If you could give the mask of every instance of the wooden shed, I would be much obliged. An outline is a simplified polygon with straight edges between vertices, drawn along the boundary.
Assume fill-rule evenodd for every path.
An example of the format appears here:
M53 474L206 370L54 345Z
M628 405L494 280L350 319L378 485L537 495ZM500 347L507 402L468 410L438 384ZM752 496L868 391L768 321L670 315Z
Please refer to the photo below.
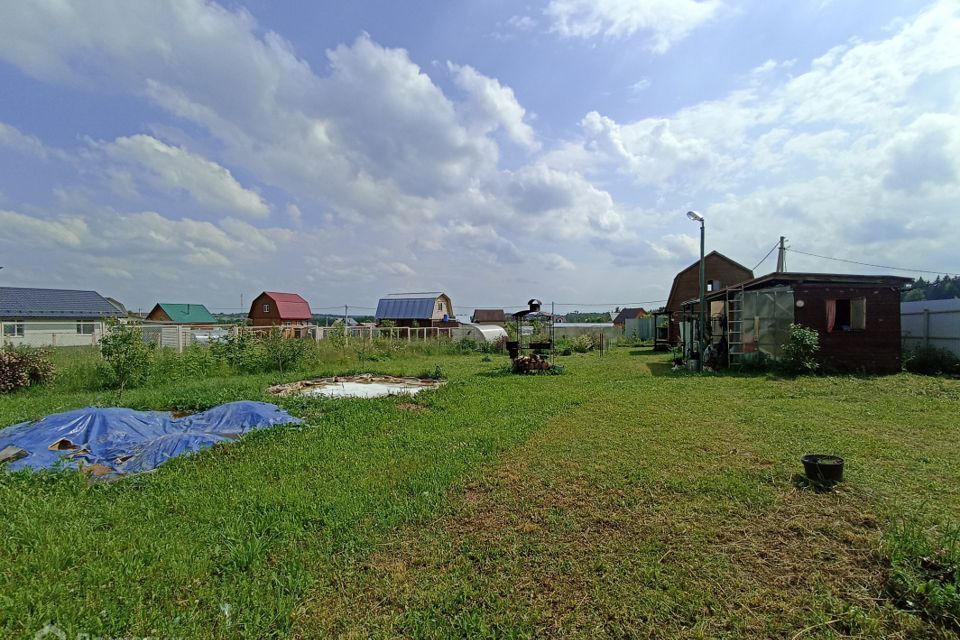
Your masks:
M644 308L624 308L619 310L613 318L613 324L618 327L623 328L627 319L639 319L647 316L648 314Z
M731 364L762 354L775 359L780 357L782 348L789 340L789 324L798 324L815 330L819 333L820 359L826 367L838 370L878 373L895 373L901 370L901 336L900 291L912 281L902 276L775 272L708 295L707 300L711 310L710 334L708 338ZM687 305L690 317L695 317L697 302L691 299Z
M274 292L264 291L253 300L248 316L253 327L281 326L288 327L294 327L309 324L312 319L312 312L306 300L299 295L294 293Z
M504 327L506 323L506 317L503 309L475 309L470 321L475 324L492 324Z
M675 276L664 312L669 316L667 339L670 345L677 345L680 341L679 321L684 302L699 297L700 291L699 272L701 260L697 260ZM709 293L753 279L753 271L715 250L704 256L706 291Z

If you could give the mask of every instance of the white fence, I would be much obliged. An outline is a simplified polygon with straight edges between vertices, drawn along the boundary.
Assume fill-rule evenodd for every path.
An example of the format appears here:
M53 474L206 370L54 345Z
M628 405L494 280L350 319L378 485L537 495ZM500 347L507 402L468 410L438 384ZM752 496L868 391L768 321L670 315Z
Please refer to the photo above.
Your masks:
M357 326L344 329L340 327L323 327L315 325L249 327L238 325L215 325L193 326L165 323L144 322L140 325L143 341L180 352L195 344L210 344L231 335L245 334L254 335L263 334L279 329L284 337L295 339L327 340L333 337L341 337L347 342L386 339L410 342L418 342L441 339L453 339L455 330L451 328L425 327L418 328ZM106 329L103 321L28 321L0 321L0 337L4 346L62 347L69 346L97 346Z
M25 345L35 347L96 346L104 332L104 323L100 321L81 320L73 321L39 321L26 320L24 321L6 321L0 322L0 337L4 346L18 346Z
M310 339L318 342L335 338L342 339L349 343L356 341L369 341L375 339L386 339L404 341L409 343L440 339L452 339L454 328L422 327L418 328L398 327L377 327L363 326L349 327L345 330L340 327L324 327L313 325L271 326L216 325L202 326L188 326L169 323L144 323L141 328L144 341L161 347L170 348L180 352L194 344L209 344L223 339L228 336L247 335L263 335L278 329L284 337L291 339Z
M901 330L904 349L909 350L919 347L934 347L947 350L960 357L960 300L908 301L901 304Z

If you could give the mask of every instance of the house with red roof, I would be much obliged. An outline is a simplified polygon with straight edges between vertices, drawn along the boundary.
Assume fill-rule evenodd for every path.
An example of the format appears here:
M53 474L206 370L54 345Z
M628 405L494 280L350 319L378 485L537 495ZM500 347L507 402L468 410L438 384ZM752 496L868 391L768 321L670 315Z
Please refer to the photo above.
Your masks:
M309 324L312 319L312 312L306 300L296 293L273 292L265 291L255 298L251 305L248 317L253 327L278 326L293 327Z

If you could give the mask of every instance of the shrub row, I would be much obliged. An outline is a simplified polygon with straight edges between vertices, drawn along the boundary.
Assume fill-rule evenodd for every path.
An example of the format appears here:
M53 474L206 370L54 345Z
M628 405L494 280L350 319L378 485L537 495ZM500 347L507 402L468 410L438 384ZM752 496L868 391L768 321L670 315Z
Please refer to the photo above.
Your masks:
M0 393L9 393L16 390L34 385L46 383L53 379L55 373L53 365L50 360L48 351L27 346L0 349Z

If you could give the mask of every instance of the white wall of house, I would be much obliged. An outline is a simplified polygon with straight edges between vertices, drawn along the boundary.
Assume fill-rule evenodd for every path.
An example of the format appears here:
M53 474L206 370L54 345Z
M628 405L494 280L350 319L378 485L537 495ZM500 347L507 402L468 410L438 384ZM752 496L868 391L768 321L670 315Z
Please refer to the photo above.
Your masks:
M434 303L432 320L441 321L445 315L451 317L453 317L450 311L450 303L446 296L439 296Z
M86 346L96 346L104 332L104 322L98 318L66 320L45 319L0 320L0 339L4 345L15 346L26 345L35 347Z

